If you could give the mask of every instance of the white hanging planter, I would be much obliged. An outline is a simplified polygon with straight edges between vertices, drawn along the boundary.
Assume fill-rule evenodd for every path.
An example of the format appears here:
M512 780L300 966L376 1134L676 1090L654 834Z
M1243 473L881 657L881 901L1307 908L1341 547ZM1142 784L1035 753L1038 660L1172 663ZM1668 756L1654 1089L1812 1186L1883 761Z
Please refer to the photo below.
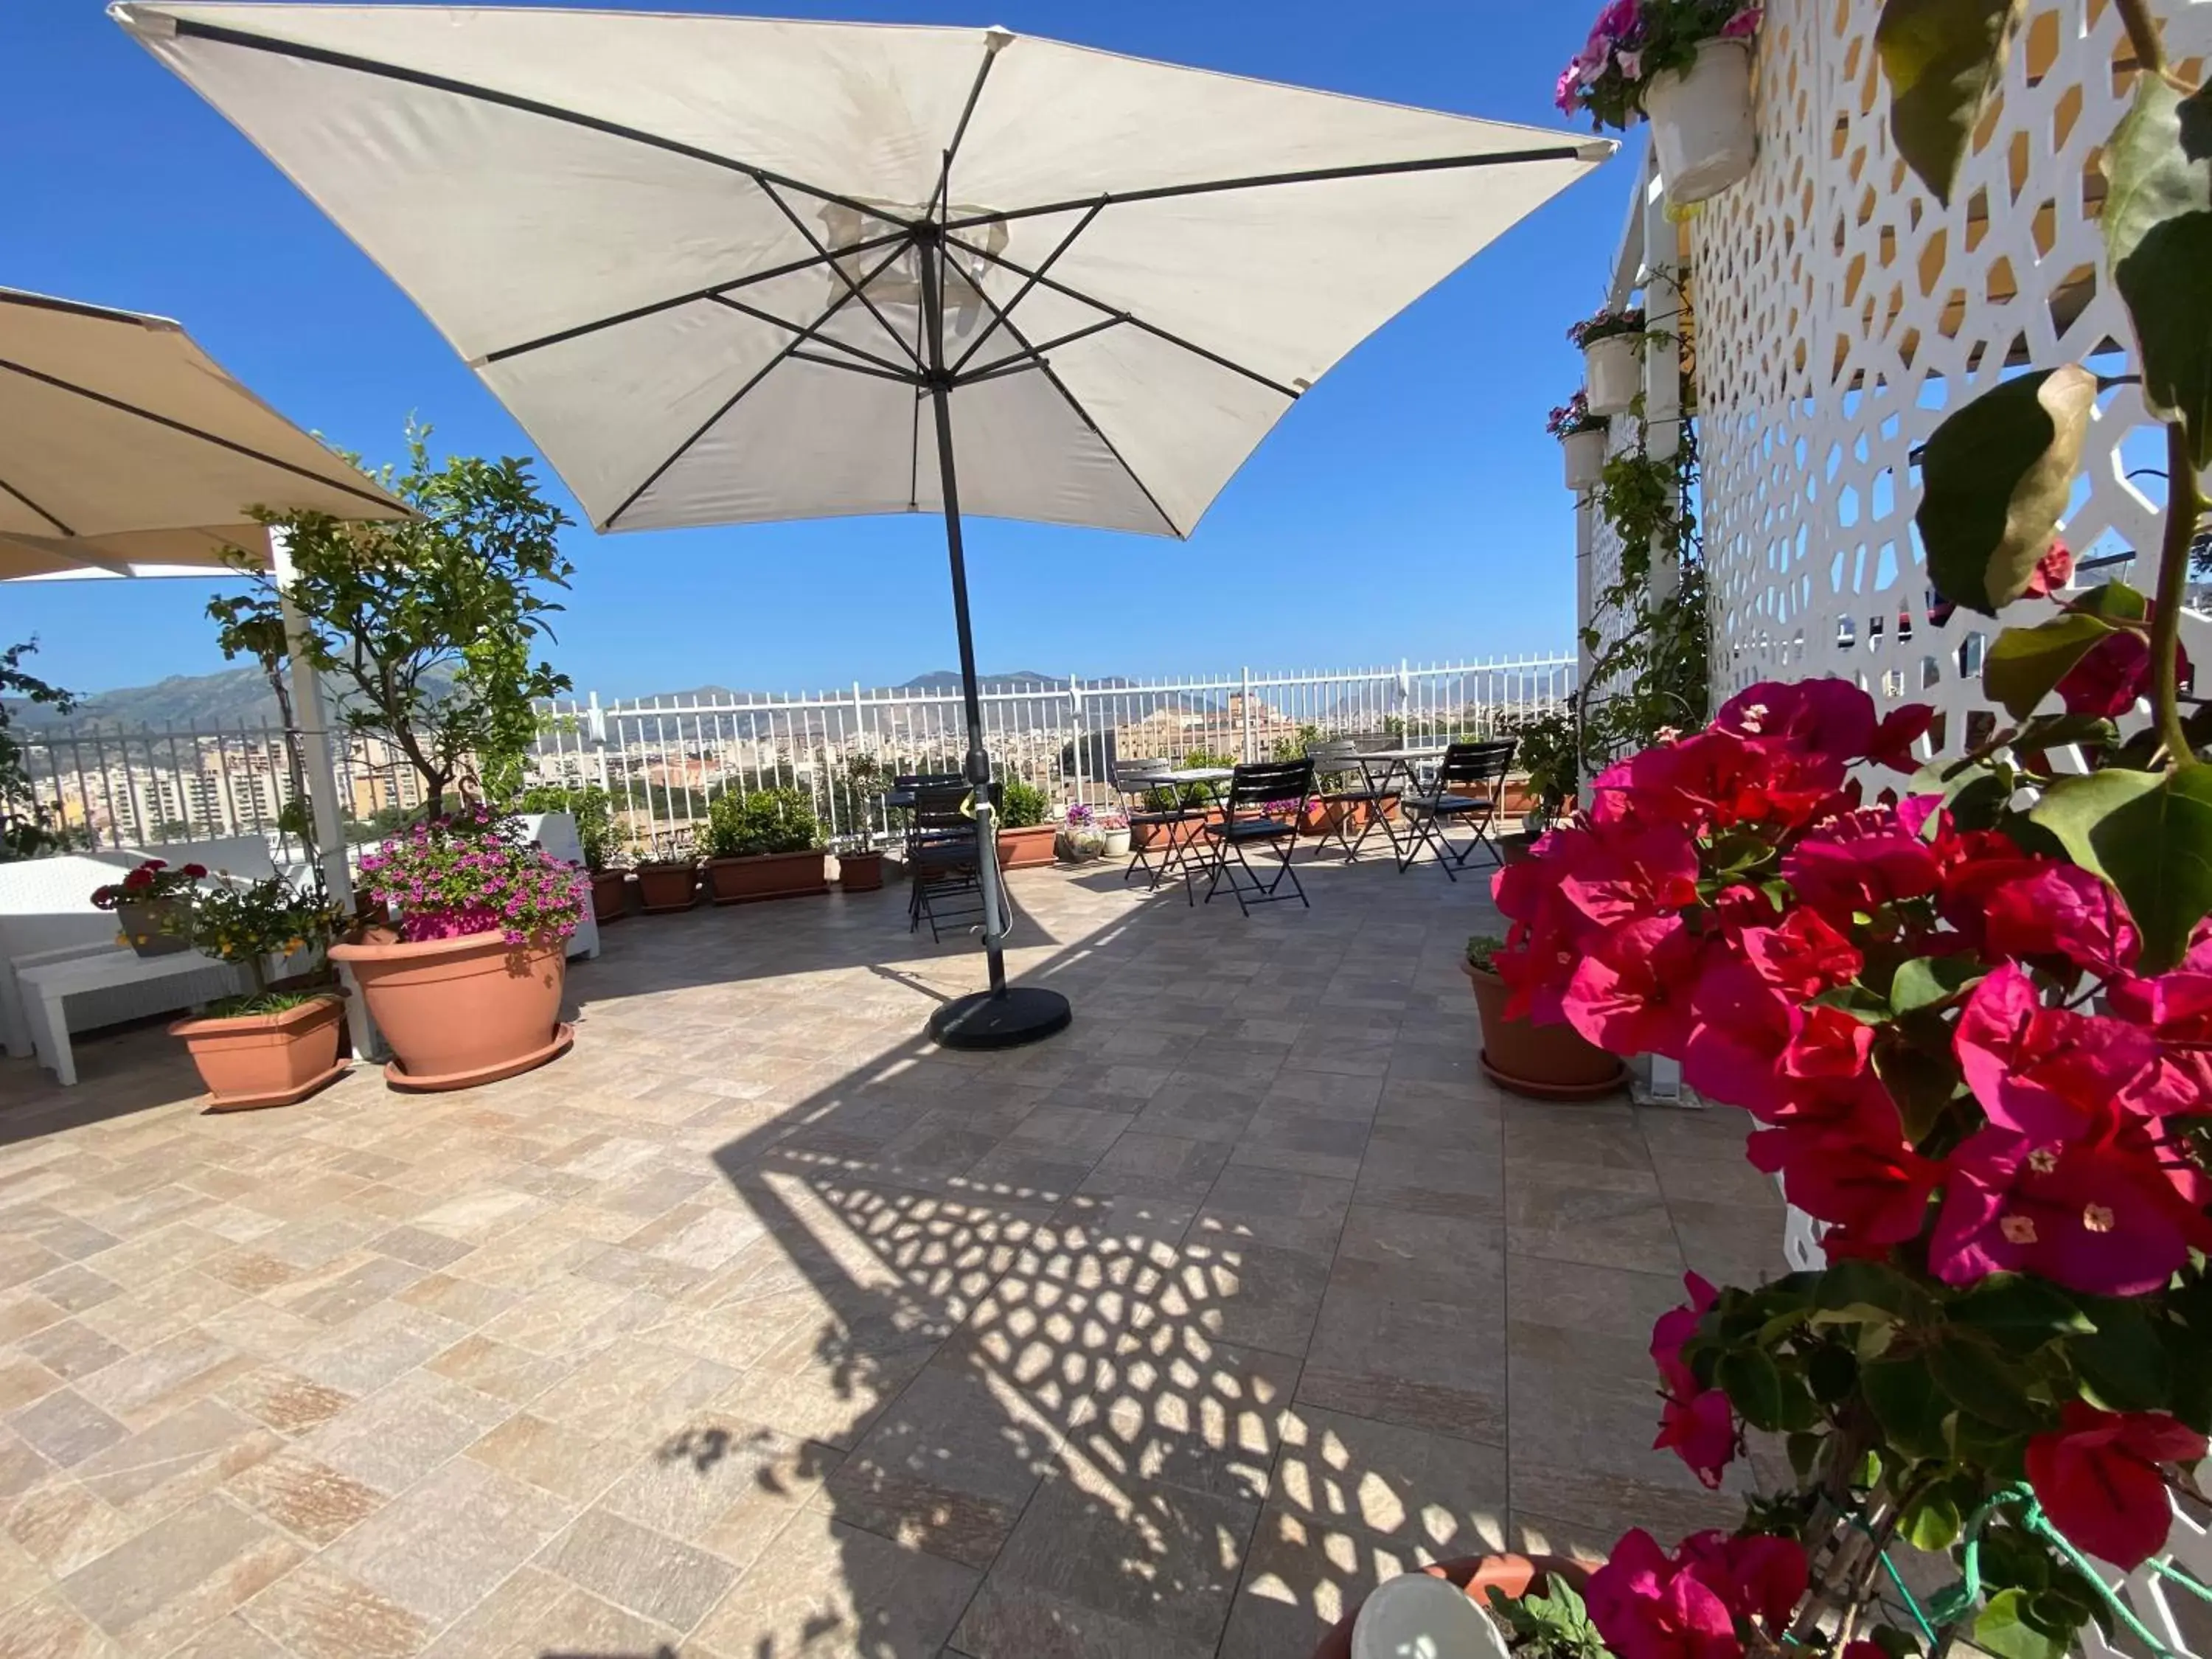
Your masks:
M1642 358L1639 348L1644 337L1641 331L1609 334L1585 346L1587 403L1592 414L1607 416L1626 412L1643 389Z
M1680 206L1706 200L1743 179L1752 169L1757 151L1750 82L1751 53L1748 41L1716 39L1704 43L1692 68L1687 72L1665 72L1654 76L1644 91L1642 102L1651 124L1659 168L1670 203Z
M1567 488L1578 494L1600 483L1607 453L1607 431L1602 426L1588 430L1567 434L1561 441L1565 465L1565 481Z

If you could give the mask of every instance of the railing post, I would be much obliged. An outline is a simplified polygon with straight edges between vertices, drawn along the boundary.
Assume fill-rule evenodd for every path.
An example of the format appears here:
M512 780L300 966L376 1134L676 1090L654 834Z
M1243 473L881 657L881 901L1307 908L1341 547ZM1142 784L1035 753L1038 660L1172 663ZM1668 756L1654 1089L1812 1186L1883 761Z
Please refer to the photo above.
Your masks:
M1248 665L1242 671L1243 685L1240 705L1242 715L1241 759L1249 764L1255 758L1253 751L1251 672Z

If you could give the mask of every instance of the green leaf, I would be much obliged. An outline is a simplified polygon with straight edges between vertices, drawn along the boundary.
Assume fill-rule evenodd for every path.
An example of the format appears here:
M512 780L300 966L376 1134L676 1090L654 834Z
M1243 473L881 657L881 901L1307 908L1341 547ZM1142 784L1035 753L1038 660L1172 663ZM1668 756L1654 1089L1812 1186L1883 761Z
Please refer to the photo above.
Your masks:
M2107 878L2119 890L2143 939L2143 973L2161 973L2180 961L2196 924L2212 911L2212 765L2194 763L2166 775L2111 769L2054 782L2029 816L2058 839L2075 862Z
M1857 1384L1858 1364L1849 1350L1832 1345L1824 1345L1812 1352L1807 1364L1808 1381L1816 1400L1831 1404L1846 1398Z
M2045 1280L2020 1273L1999 1273L1988 1276L1949 1306L1952 1322L1979 1331L2014 1353L2030 1353L2056 1336L2092 1334L2097 1328L2067 1292Z
M1916 1548L1932 1553L1947 1550L1958 1537L1963 1520L1959 1507L1946 1486L1939 1486L1922 1495L1901 1518L1902 1534Z
M1997 85L2012 35L2025 9L2021 0L1887 0L1876 23L1875 43L1891 94L1890 125L1899 153L1936 197L1948 206L1962 156L1984 105Z
M1787 1442L1787 1449L1793 1470L1802 1483L1808 1484L1827 1443L1827 1437L1817 1432L1802 1432L1790 1435Z
M2012 746L2015 750L2033 750L2080 744L2100 750L2118 742L2118 730L2113 721L2100 717L2054 712L2031 720L2021 728Z
M2205 276L2212 268L2212 87L2187 97L2157 75L2138 75L2131 109L2116 130L2103 161L2111 187L2102 221L2111 270L2134 325L2143 374L2144 404L2159 418L2185 424L2197 467L2212 466L2212 283Z
M2024 720L2090 650L2117 630L2094 616L2069 613L2033 627L2005 629L1990 647L1984 665L1984 687L1986 696L2002 706L2015 720Z
M1890 1003L1901 1015L1942 1003L1985 976L1986 970L1976 957L1956 957L1908 958L1898 967L1891 986Z
M1872 1316L1903 1319L1924 1316L1929 1306L1926 1293L1899 1271L1881 1262L1858 1258L1847 1258L1825 1267L1814 1291L1813 1307L1821 1312L1844 1314L1850 1322L1869 1316L1857 1310L1869 1310Z
M2027 1594L2018 1589L2007 1589L1990 1597L1973 1624L1972 1642L1995 1659L2063 1659L2068 1645L2065 1640L2045 1634L2027 1621Z
M1877 1077L1897 1106L1908 1139L1917 1144L1929 1133L1957 1094L1960 1077L1955 1063L1947 1056L1929 1053L1899 1037L1894 1029L1878 1037L1872 1056Z
M1936 1387L1961 1410L2001 1427L2030 1431L2046 1426L2047 1413L2037 1408L2026 1395L2024 1379L2014 1364L1991 1347L1975 1340L1953 1338L1926 1350L1925 1358Z
M2106 1409L2123 1413L2166 1410L2172 1395L2172 1366L2170 1354L2139 1302L2103 1298L2094 1305L2094 1334L2069 1340L2065 1350L2082 1385Z
M1929 576L1942 596L1954 603L1990 616L2024 592L2049 547L2069 498L2097 392L2097 377L2076 364L2004 380L1952 413L1932 432L1922 453L1923 499L1915 520L1926 550Z
M1716 1382L1738 1413L1751 1426L1769 1431L1783 1427L1784 1407L1782 1378L1772 1358L1761 1349L1739 1349L1722 1355L1716 1370Z
M1945 1458L1950 1454L1942 1425L1948 1405L1937 1389L1927 1364L1918 1358L1880 1361L1862 1367L1861 1387L1870 1409L1889 1440L1900 1449L1916 1457Z

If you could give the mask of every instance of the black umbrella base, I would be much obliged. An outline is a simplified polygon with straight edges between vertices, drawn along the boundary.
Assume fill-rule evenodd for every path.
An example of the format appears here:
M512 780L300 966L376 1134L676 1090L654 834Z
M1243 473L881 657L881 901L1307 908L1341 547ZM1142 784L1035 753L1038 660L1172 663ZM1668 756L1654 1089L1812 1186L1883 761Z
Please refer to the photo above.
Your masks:
M1057 992L1016 986L998 993L984 992L967 995L942 1005L928 1020L927 1032L939 1044L953 1049L985 1050L1015 1048L1046 1039L1066 1029L1073 1019L1069 1001Z

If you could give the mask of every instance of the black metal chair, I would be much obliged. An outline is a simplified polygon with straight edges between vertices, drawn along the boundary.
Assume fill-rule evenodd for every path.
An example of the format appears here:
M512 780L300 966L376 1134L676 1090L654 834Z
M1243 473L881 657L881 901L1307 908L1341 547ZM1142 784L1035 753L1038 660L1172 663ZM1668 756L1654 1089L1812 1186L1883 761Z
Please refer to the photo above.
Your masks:
M1348 861L1356 860L1369 835L1384 821L1388 804L1396 799L1399 792L1376 787L1356 757L1360 753L1389 746L1391 739L1378 737L1330 738L1308 746L1307 755L1315 763L1318 802L1334 811L1315 852L1322 852L1333 842L1343 848ZM1353 818L1360 819L1357 837L1348 832ZM1328 787L1330 779L1337 780L1335 787Z
M1134 854L1124 874L1125 882L1140 872L1148 877L1148 888L1155 890L1168 876L1180 872L1185 877L1187 901L1192 902L1190 855L1197 842L1197 828L1206 817L1204 809L1187 805L1179 787L1165 781L1165 775L1175 769L1166 758L1117 759L1112 771L1113 786L1129 799L1128 813Z
M907 841L907 866L910 882L909 933L916 932L925 919L931 926L933 943L940 939L944 925L967 926L971 916L979 924L983 915L979 842L975 822L968 806L970 791L964 781L955 778L949 781L921 778L915 782Z
M1513 738L1474 743L1457 743L1449 745L1425 793L1405 794L1400 806L1413 834L1399 866L1401 872L1412 866L1425 845L1452 882L1477 847L1487 848L1493 862L1502 866L1503 859L1488 833L1496 818L1516 747ZM1471 826L1472 836L1464 847L1454 848L1448 832L1449 826L1462 823Z
M1223 823L1206 825L1203 833L1212 840L1213 854L1206 897L1208 903L1225 876L1242 911L1248 915L1251 905L1292 896L1310 908L1291 862L1297 846L1297 821L1312 795L1315 763L1310 758L1237 765L1227 792ZM1254 846L1272 847L1281 862L1272 879L1263 879L1248 861L1245 848ZM1278 890L1287 878L1293 892L1286 896Z

